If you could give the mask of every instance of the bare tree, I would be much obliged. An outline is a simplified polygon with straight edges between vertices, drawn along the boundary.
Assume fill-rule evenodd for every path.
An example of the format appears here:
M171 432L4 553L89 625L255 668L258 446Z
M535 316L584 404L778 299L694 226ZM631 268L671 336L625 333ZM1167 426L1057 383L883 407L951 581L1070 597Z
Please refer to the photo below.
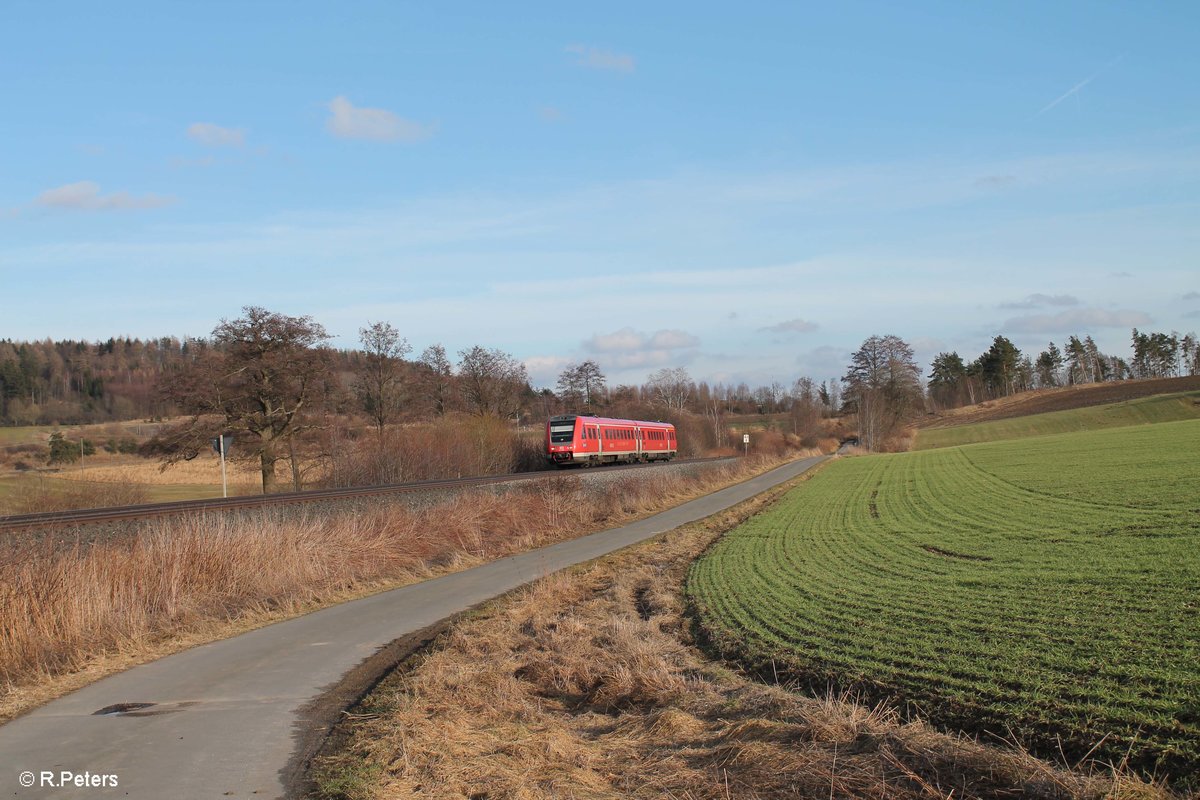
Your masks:
M793 426L793 432L804 440L815 440L820 432L820 422L822 415L822 405L816 385L812 379L807 377L801 377L796 382L793 388L793 401L791 409L791 418Z
M151 449L163 455L165 465L193 457L219 432L234 433L245 456L259 461L264 493L276 487L274 469L286 444L290 453L293 440L300 432L320 426L304 414L328 392L331 372L326 330L309 317L292 317L248 305L239 319L222 321L213 331L211 347L203 349L179 371L164 375L160 385L165 396L192 418L163 432L153 441ZM299 472L293 464L293 481L298 484Z
M428 369L423 378L427 395L432 403L433 411L437 416L441 416L445 413L450 396L453 379L453 373L452 366L447 357L445 349L441 344L435 344L425 348L418 361Z
M579 364L570 364L559 376L557 386L559 395L567 406L582 405L590 409L599 399L605 388L605 377L595 361L587 360Z
M394 419L401 407L402 376L402 359L413 349L393 326L385 322L377 322L360 329L359 333L364 355L362 364L357 376L356 391L365 411L376 424L380 441L382 443L386 424Z
M843 381L846 386L845 396L855 405L858 414L860 439L869 450L878 449L921 404L920 370L915 361L912 347L895 335L877 336L868 338L859 350L852 354L852 363Z
M519 412L521 395L528 383L527 372L524 365L509 354L494 348L489 350L477 345L468 350L460 351L459 378L464 397L469 407L480 416L507 417Z
M682 368L669 369L664 367L648 377L648 384L656 402L669 410L683 411L695 387L686 369Z

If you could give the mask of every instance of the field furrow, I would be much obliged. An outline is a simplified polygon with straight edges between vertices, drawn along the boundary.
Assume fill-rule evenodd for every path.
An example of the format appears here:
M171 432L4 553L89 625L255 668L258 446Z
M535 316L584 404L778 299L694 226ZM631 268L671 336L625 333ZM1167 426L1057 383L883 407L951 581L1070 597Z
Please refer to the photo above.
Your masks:
M948 726L1017 735L1029 746L1053 757L1061 740L1065 755L1118 760L1127 756L1134 768L1187 783L1200 768L1200 497L1200 422L1189 421L840 461L797 488L783 503L725 536L689 573L688 592L715 646L761 670L774 671L812 686L848 689L891 700Z

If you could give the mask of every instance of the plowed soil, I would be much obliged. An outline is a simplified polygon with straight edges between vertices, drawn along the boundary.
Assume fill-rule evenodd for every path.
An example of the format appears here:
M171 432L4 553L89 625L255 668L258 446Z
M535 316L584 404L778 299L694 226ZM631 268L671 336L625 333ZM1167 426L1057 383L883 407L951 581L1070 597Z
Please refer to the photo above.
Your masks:
M919 428L941 428L1107 404L1161 394L1200 390L1200 375L1174 378L1137 380L1082 385L1026 392L1008 397L951 410L932 412L915 424Z

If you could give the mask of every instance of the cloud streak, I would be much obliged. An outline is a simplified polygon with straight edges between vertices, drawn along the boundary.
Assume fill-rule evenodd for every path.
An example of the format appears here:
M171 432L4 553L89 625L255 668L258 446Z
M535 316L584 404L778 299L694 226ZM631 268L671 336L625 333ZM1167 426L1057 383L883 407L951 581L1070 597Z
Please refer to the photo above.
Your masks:
M1151 318L1144 312L1128 310L1078 309L1054 314L1031 315L1013 318L1006 321L1003 326L1005 331L1020 334L1059 333L1076 333L1098 328L1127 328L1151 324Z
M815 323L800 318L796 318L769 326L763 327L758 330L765 332L782 334L783 333L810 333L818 330L819 326Z
M101 194L100 187L97 183L90 181L80 181L44 191L36 198L35 203L44 207L60 209L90 211L154 209L166 206L175 202L175 198L153 194L135 196L123 191L105 195Z
M331 114L326 123L327 130L338 138L390 142L414 143L430 137L433 132L433 127L407 120L385 109L354 106L345 96L337 96L328 105Z
M1047 306L1074 306L1079 305L1079 301L1076 297L1069 295L1049 295L1036 293L1027 296L1023 301L1003 303L997 307L1001 309L1014 309L1018 310L1039 308Z
M1124 52L1106 65L1088 77L1078 83L1066 92L1041 109L1035 116L1036 117L1043 115L1070 97L1076 94L1092 81L1124 58Z
M187 135L196 142L209 147L242 147L245 142L245 130L224 127L211 123L202 123L198 122L188 126Z
M636 60L632 55L600 49L595 47L578 44L566 46L565 51L577 56L576 64L586 68L630 74L636 70Z

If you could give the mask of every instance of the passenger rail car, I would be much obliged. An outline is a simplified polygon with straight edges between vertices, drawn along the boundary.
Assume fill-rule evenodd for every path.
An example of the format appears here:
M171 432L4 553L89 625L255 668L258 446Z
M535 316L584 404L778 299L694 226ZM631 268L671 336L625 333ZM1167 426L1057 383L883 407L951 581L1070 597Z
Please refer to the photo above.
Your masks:
M674 426L668 423L605 418L585 415L562 415L549 418L546 428L546 458L559 467L611 463L628 463L671 460L677 453L677 440Z

